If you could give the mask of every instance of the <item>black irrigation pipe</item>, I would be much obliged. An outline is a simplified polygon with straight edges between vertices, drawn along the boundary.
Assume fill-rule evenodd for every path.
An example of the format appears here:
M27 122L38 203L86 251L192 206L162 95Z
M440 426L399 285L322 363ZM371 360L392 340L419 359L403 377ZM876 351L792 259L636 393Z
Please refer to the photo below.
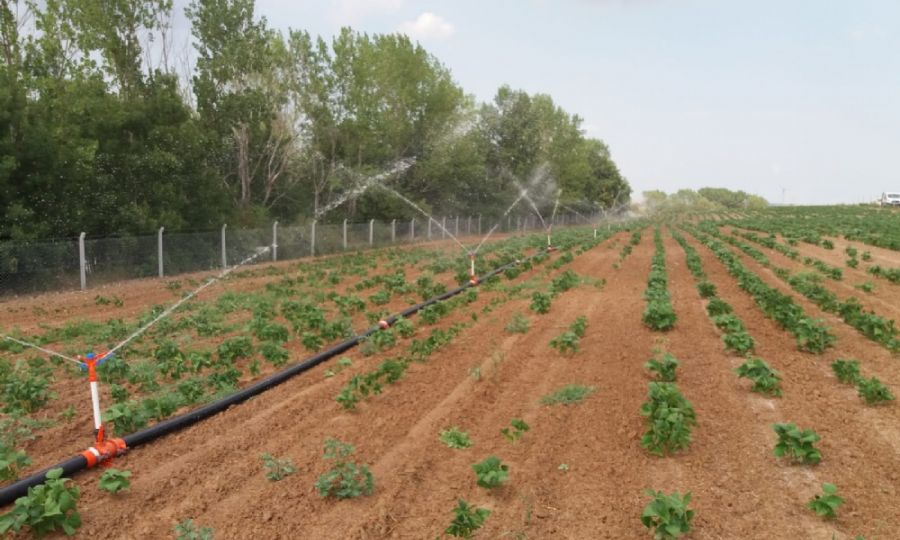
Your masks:
M152 426L125 436L120 439L125 444L122 450L131 449L187 427L258 395L319 364L356 346L362 341L382 328L388 327L393 324L401 317L407 317L426 307L450 298L513 267L536 256L532 255L521 261L517 260L503 265L472 281L406 309L385 319L386 326L381 324L372 327L364 332L255 383L228 396L183 414L160 422ZM93 448L84 453L67 459L33 474L14 483L0 488L0 508L27 494L28 489L45 482L47 472L53 469L63 468L63 477L69 477L78 472L97 464L97 459L91 464L87 455ZM105 450L100 447L96 453L101 453Z

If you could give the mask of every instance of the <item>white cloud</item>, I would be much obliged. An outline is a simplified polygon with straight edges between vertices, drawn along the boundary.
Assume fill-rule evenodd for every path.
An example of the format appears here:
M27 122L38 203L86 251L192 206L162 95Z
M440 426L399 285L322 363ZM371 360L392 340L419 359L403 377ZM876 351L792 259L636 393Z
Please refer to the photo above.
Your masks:
M424 40L438 40L447 39L455 33L455 29L452 24L441 17L430 12L425 12L413 21L406 21L401 24L397 31L406 34L412 38Z
M391 13L397 10L402 6L403 0L336 0L333 16L340 24L355 24L369 16L375 14Z

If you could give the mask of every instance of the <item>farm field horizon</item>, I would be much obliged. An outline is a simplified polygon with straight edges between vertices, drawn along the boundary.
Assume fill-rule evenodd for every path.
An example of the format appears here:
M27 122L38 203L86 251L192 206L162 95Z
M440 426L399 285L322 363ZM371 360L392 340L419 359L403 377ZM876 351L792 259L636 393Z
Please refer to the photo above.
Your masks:
M504 272L369 336L361 343L257 396L114 459L111 467L131 472L129 489L113 495L97 488L103 466L73 475L81 524L76 536L99 535L118 523L120 538L176 537L178 526L209 527L216 538L435 538L446 532L460 499L483 512L476 538L643 538L651 536L641 518L654 492L690 494L690 538L890 538L900 525L894 504L900 488L900 432L893 394L900 378L895 320L900 309L895 213L852 208L782 208L763 211L624 223L594 236L590 226L554 232L555 251L545 252L543 234L494 241L478 259L478 274L519 260ZM104 419L118 438L232 393L413 305L467 282L468 258L451 244L376 250L332 257L249 266L205 290L99 370ZM76 368L6 342L1 348L5 436L32 461L8 469L23 477L82 451L92 443L87 377ZM195 275L109 285L97 290L16 299L0 315L0 330L71 356L113 344L202 281ZM351 496L341 501L322 480L338 464L356 468ZM828 519L807 505L823 494L823 483L837 486L836 518ZM472 468L477 463L490 468L493 455L506 467L493 484ZM323 455L329 439L347 445L335 460ZM807 436L805 443L784 434L795 428Z

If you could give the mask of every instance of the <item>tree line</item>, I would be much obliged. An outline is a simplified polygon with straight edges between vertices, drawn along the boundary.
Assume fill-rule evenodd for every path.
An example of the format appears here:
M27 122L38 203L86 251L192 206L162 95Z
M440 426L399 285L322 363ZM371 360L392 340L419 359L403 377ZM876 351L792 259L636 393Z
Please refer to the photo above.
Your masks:
M501 87L489 103L479 103L456 83L446 65L402 34L365 34L346 28L329 40L299 30L279 31L255 13L254 0L193 0L184 11L191 27L192 54L173 47L173 6L171 0L1 0L0 5L0 240L73 236L83 230L92 235L146 233L164 225L169 231L210 229L224 222L253 227L277 219L290 224L308 219L369 176L380 173L402 159L414 159L415 164L386 182L421 206L444 213L499 215L520 193L520 187L545 174L543 204L552 205L557 191L566 205L582 211L628 201L631 191L602 141L584 136L581 118L560 108L550 96ZM384 190L372 189L329 212L325 219L413 218L413 210Z

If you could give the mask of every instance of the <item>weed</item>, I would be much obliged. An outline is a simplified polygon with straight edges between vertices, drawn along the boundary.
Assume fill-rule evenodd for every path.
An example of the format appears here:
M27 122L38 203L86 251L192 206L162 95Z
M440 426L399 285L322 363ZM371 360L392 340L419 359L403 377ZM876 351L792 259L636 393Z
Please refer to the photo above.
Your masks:
M296 468L289 458L279 459L267 453L261 453L260 458L266 470L266 478L271 481L279 481L286 477L295 473Z
M574 355L579 349L579 339L578 335L571 331L566 331L561 334L550 341L550 346L558 350L563 355L569 354Z
M577 385L567 385L541 398L540 402L545 405L556 405L561 404L566 405L578 403L582 401L595 391L595 387L591 386Z
M444 533L455 537L466 538L470 538L474 532L480 528L491 512L487 509L470 506L463 499L459 499L456 508L453 509L454 517L449 526L445 529Z
M110 468L105 470L99 479L99 488L113 494L129 489L130 483L129 479L132 475L131 471L125 470L119 470L114 468Z
M821 460L821 452L813 446L822 438L811 429L802 430L792 423L774 424L773 428L779 438L774 449L775 457L788 457L793 461L808 464L818 464Z
M500 459L495 456L490 456L481 462L473 464L472 467L476 475L476 482L478 486L490 489L498 487L508 480L508 466L503 464Z
M5 482L17 479L19 470L27 466L32 462L25 452L14 448L3 443L0 443L0 482Z
M213 540L213 529L209 527L199 527L194 523L192 519L187 519L177 524L174 528L174 533L176 537L176 540Z
M520 313L515 313L511 321L507 325L505 329L510 333L527 333L530 327L530 322L527 317Z
M447 446L452 449L464 449L469 447L473 444L468 434L455 426L453 426L440 433L440 440Z
M817 495L807 503L807 507L815 512L819 516L828 519L832 519L836 518L836 509L844 503L843 499L837 495L837 489L835 485L828 483L822 483L823 494Z
M667 495L662 492L649 489L644 493L653 499L645 508L641 516L641 523L653 532L655 540L666 540L676 538L690 531L690 524L694 516L694 511L687 508L691 498L691 492L686 493L683 497L677 492Z
M334 461L334 466L329 470L321 475L316 482L315 486L322 497L335 497L339 499L354 498L363 495L370 495L374 489L374 478L366 465L359 465L346 459L356 451L353 446L335 439L327 439L324 444L324 459Z
M508 440L511 442L516 442L523 436L525 432L529 431L530 427L524 420L516 418L511 419L511 426L500 430L501 434Z

